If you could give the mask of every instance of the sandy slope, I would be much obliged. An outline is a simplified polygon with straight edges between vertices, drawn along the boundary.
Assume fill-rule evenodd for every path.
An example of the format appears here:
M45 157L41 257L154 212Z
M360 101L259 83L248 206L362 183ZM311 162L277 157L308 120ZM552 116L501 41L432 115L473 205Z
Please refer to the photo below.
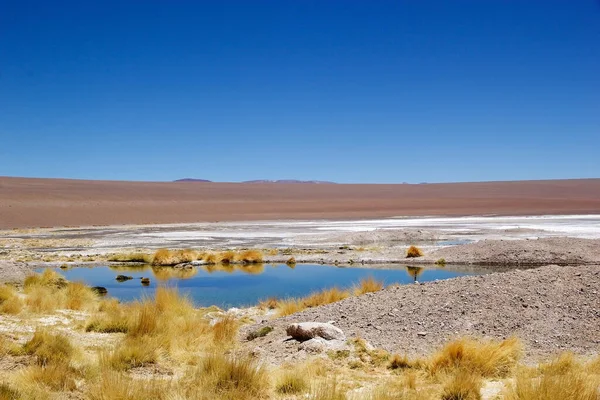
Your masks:
M402 185L271 184L203 183L167 183L33 179L0 177L0 229L20 227L101 225L118 224L175 223L182 222L328 218L333 219L419 215L488 215L592 214L600 212L600 179L509 182Z

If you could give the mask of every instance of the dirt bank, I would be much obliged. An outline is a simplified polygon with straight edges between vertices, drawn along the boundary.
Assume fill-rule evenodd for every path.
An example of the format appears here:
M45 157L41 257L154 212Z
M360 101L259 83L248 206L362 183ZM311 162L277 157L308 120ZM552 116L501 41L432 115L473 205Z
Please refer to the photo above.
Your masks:
M249 348L260 347L267 360L276 363L304 357L297 349L299 343L286 340L285 328L292 322L314 321L325 322L332 321L350 337L362 337L374 345L392 352L420 355L427 354L453 337L471 335L505 338L514 334L523 340L529 360L567 350L582 354L597 353L600 348L598 329L600 325L600 297L598 293L600 282L600 266L563 267L557 266L546 266L535 269L460 278L430 283L390 287L378 292L348 299L249 327L244 332L268 325L276 328L268 336L246 343Z
M4 282L11 283L22 283L26 276L32 272L35 268L26 263L21 262L17 262L5 260L0 260L0 283Z

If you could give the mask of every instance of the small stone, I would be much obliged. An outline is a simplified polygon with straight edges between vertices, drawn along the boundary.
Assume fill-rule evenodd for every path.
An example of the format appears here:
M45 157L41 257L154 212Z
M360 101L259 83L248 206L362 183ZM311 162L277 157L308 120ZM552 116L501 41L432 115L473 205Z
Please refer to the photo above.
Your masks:
M425 337L427 334L427 332L423 331L419 332L416 334L421 337Z

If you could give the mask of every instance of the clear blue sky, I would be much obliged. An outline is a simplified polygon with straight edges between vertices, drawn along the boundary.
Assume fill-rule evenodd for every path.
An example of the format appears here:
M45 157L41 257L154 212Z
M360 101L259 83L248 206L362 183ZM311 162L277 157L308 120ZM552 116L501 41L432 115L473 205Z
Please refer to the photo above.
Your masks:
M344 182L431 182L600 177L600 4L599 0L345 1L274 0L270 1L54 1L0 0L0 175L16 176L140 180L171 180L190 176L220 181L259 179L314 179Z

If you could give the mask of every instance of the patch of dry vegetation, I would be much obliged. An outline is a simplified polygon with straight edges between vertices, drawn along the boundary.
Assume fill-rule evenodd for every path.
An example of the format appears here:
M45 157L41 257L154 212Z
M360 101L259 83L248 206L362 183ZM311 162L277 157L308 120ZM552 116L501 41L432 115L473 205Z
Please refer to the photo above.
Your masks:
M354 288L354 295L357 296L362 295L367 293L376 292L383 288L383 282L375 279L374 277L370 276L370 277L362 279L359 284L359 285Z
M185 249L175 250L163 249L159 249L154 255L152 261L152 265L159 266L173 266L178 264L187 263L198 260L201 254L193 249Z
M513 337L502 341L488 340L478 340L470 338L464 338L458 339L447 344L433 356L430 367L431 374L446 373L452 373L455 371L466 371L473 375L489 378L503 378L509 375L514 369L522 354L522 346L519 340Z
M513 383L509 385L504 394L505 400L528 400L549 399L574 400L598 400L600 396L600 356L588 363L577 360L572 353L564 353L548 363L542 364L535 368L522 367L518 369Z
M424 254L421 249L413 245L409 247L406 253L406 257L409 258L415 258L423 256Z
M11 314L13 315L18 314L22 311L23 307L23 302L13 287L6 285L0 285L0 314Z
M114 262L138 262L148 264L152 264L154 257L150 254L142 252L131 252L129 253L117 253L109 255L107 260Z
M377 291L383 289L383 282L377 281L372 277L363 279L357 286L349 290L343 290L336 287L331 288L312 293L303 298L297 299L287 299L283 300L269 299L265 302L261 302L259 305L260 308L277 309L277 316L283 316L290 315L301 311L307 308L315 307L339 301L354 295L355 296Z

